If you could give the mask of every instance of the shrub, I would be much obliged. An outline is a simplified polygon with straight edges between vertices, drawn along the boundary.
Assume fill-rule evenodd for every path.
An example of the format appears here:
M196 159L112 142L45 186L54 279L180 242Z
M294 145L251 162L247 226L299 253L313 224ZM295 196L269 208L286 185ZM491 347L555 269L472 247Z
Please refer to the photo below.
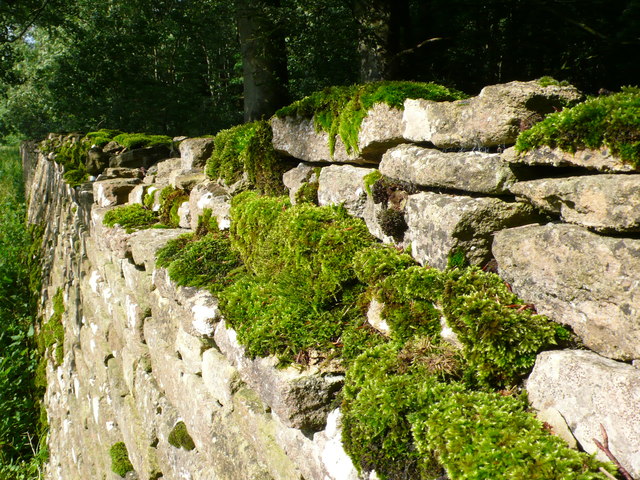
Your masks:
M613 154L636 166L640 166L640 89L636 87L623 87L622 91L614 95L591 98L571 108L550 115L530 129L521 133L516 144L516 149L521 152L545 145L573 153L578 150L586 148L597 149L603 147L610 149Z
M111 470L119 476L124 478L127 473L134 470L132 463L130 461L127 448L124 442L117 442L111 446L109 453L112 461Z

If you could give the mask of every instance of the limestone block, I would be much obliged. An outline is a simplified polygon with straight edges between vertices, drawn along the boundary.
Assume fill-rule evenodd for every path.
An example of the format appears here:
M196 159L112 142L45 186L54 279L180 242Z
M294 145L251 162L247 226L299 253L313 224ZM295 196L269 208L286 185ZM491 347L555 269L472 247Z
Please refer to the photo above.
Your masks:
M228 406L232 405L232 396L242 385L242 381L236 368L232 366L223 354L211 347L202 354L202 377L205 387L211 396L223 406Z
M182 173L182 164L180 158L168 158L157 163L155 174L155 183L166 185L172 185L176 177L177 176Z
M560 323L570 325L581 338L587 347L601 354L615 359L628 360L640 358L640 326L638 319L640 312L640 240L635 239L603 237L578 226L565 224L550 224L542 226L528 226L501 231L495 235L493 253L498 263L501 276L510 283L515 293L527 301L535 304L538 312L547 316Z
M207 160L212 154L214 147L214 138L189 138L182 141L179 146L181 161L181 168L184 170L190 170L194 168L204 168Z
M142 171L138 168L116 167L111 168L106 168L97 178L98 181L102 180L111 179L121 178L142 179L143 175Z
M494 154L477 151L465 152L446 152L407 144L403 144L389 150L384 154L379 167L380 172L387 177L417 185L426 187L452 189L489 194L501 194L508 193L510 186L516 182L516 178L509 164L501 159L500 154Z
M389 326L385 319L382 316L384 308L384 304L373 298L370 303L369 307L367 311L367 320L370 325L384 335L389 336L391 331Z
M175 343L175 348L181 359L185 370L191 373L198 374L202 374L202 356L204 351L211 347L207 345L200 338L190 335L181 328L178 328Z
M399 247L406 248L410 243L406 234L402 240L398 241L392 237L385 234L380 225L379 218L379 214L385 209L381 203L376 204L370 195L367 195L362 217L366 224L371 234L385 243L398 245Z
M559 411L553 407L549 407L539 411L536 415L539 420L550 427L552 434L561 438L570 448L577 449L578 444L565 419Z
M332 165L322 169L319 176L318 197L319 206L328 205L338 205L342 204L351 215L362 217L364 212L367 196L364 188L363 179L367 174L371 173L374 169L357 167L349 165Z
M109 164L110 167L122 167L137 168L141 167L148 168L155 163L163 159L169 158L171 155L170 149L165 146L158 146L154 147L141 148L125 151L112 157Z
M494 232L502 229L533 222L537 219L530 207L520 203L507 202L497 198L477 198L440 194L429 192L423 192L409 196L406 206L406 220L409 227L404 239L411 242L413 257L421 264L442 269L446 267L448 255L460 250L465 253L467 260L473 265L484 265L491 257L491 242Z
M522 128L544 114L550 113L568 101L578 101L583 97L573 86L540 86L537 80L527 82L515 82L484 87L478 96L452 102L438 102L421 99L406 99L404 106L403 121L405 125L403 136L412 142L430 142L440 149L451 148L472 149L482 147L493 147L513 144Z
M172 186L175 188L187 191L191 191L197 184L204 182L207 178L205 174L201 171L187 170L183 170L182 172L172 177Z
M533 165L561 167L580 167L607 173L617 173L640 172L640 166L634 166L628 163L623 162L619 157L613 156L609 150L604 147L598 150L589 149L579 150L575 153L565 152L559 149L553 149L547 146L543 146L530 151L518 153L513 147L505 150L503 157L506 161L528 165Z
M314 167L313 165L305 163L300 163L294 168L288 171L283 174L283 182L289 191L289 197L292 204L296 203L295 198L298 191L305 183L311 183L318 182L318 175L319 167Z
M149 298L148 296L153 287L151 272L145 269L142 269L136 266L129 258L125 259L122 259L120 264L125 286L128 291L136 302L140 305L143 310L147 311L149 308Z
M224 187L215 182L206 180L194 187L191 191L189 199L189 205L191 213L191 229L196 230L198 223L198 219L205 209L210 209L213 215L217 220L219 229L228 229L230 225L229 211L230 209L230 196Z
M180 206L177 212L179 219L179 227L186 229L189 229L191 226L191 216L190 205L188 201L184 201Z
M93 183L93 193L96 204L101 207L108 207L127 203L129 194L140 181L137 179L108 179L106 180L97 181Z
M135 232L130 235L128 240L130 245L131 252L133 260L136 265L143 266L149 272L154 271L156 252L170 241L185 233L183 229L147 229Z
M245 349L238 343L236 333L233 329L226 328L225 322L221 321L217 326L214 338L220 350L238 370L243 380L260 395L260 397L287 426L304 430L317 431L324 427L327 415L331 408L331 404L343 383L343 376L335 374L324 374L319 370L311 368L301 371L293 367L282 369L276 368L278 358L272 357L251 359L245 355Z
M600 232L640 232L640 175L625 175L603 174L599 175L562 178L552 178L520 182L512 186L511 191L518 196L524 197L537 207L560 216L562 220L584 226Z
M272 118L273 142L274 147L279 153L308 162L367 163L378 163L385 150L404 141L403 132L402 111L391 107L383 103L377 103L369 110L361 125L358 141L358 152L348 152L339 136L336 139L334 154L332 156L329 147L329 138L326 132L316 130L313 119L297 117Z
M592 352L575 350L543 352L538 356L535 366L526 384L529 399L535 409L541 410L552 408L558 410L567 422L572 432L582 447L589 453L597 453L598 458L607 461L603 453L595 446L593 439L603 440L599 424L605 426L609 439L609 446L612 452L626 469L635 477L640 476L640 456L637 451L640 440L640 370L629 365L604 358Z

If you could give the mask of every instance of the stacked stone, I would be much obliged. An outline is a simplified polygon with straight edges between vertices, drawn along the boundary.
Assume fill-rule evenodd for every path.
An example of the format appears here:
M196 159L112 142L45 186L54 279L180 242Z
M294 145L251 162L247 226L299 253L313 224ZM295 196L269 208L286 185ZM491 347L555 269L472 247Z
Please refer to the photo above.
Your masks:
M340 149L332 158L320 144L327 142L326 134L298 135L292 133L303 120L296 118L273 121L275 148L307 162L284 177L291 190L298 189L311 165L334 163L323 167L318 177L319 204L343 204L352 214L364 218L371 232L383 241L410 247L414 258L422 264L444 269L451 254L462 251L471 264L483 266L495 260L500 274L520 297L536 306L538 312L562 324L569 325L591 351L566 350L541 354L527 385L532 405L554 421L557 430L566 429L565 420L582 448L605 459L592 440L601 437L600 423L607 429L614 454L635 474L640 474L640 457L633 447L640 442L640 417L636 406L640 400L640 371L629 363L640 359L640 170L611 155L606 149L571 154L544 147L521 155L512 147L520 131L555 109L560 101L577 101L581 96L573 87L541 86L534 82L513 82L484 88L477 97L453 102L406 100L403 112L381 107L370 111L362 126L359 155L345 156ZM406 194L395 208L403 212L408 227L402 239L386 236L378 219L383 205L375 203L362 181L374 168L362 168L361 163L377 163L382 176L417 188L419 192Z

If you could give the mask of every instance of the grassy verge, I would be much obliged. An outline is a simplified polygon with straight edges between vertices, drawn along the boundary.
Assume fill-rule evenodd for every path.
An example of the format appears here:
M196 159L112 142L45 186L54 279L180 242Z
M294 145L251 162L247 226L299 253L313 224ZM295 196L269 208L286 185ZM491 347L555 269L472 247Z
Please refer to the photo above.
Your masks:
M35 306L31 288L38 287L32 283L38 275L30 275L34 262L29 253L32 240L24 222L25 207L19 151L17 145L0 147L0 479L27 479L40 478L42 466L47 456L46 447L42 445L46 432L40 422L40 400L42 392L36 386L34 381L39 358L35 345L33 327Z

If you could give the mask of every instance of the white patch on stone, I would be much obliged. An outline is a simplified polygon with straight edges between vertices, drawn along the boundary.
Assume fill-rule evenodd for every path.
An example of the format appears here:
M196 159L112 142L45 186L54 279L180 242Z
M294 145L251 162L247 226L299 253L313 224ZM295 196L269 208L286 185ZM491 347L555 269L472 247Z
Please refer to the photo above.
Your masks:
M79 398L80 388L80 383L78 378L76 376L74 379L74 389L75 397L78 398Z
M90 348L92 352L95 352L96 348L96 344L95 339L92 338L90 341Z
M218 226L220 230L225 230L229 228L231 223L230 219L226 218L223 219L218 221Z
M107 431L112 431L116 426L115 422L111 421L107 421L109 422L106 422L105 427Z
M99 422L99 398L93 396L92 401L92 411L94 420L97 425Z
M126 295L125 299L125 303L128 321L128 326L133 329L136 327L138 314L138 305L133 301L129 295Z
M90 277L89 282L92 291L96 294L98 293L98 282L102 282L102 278L100 274L97 270L93 270Z
M99 328L97 324L93 323L91 323L90 326L91 330L94 335L97 334Z
M213 194L210 192L204 195L199 199L197 203L197 207L202 210L209 207L212 199L213 199Z

